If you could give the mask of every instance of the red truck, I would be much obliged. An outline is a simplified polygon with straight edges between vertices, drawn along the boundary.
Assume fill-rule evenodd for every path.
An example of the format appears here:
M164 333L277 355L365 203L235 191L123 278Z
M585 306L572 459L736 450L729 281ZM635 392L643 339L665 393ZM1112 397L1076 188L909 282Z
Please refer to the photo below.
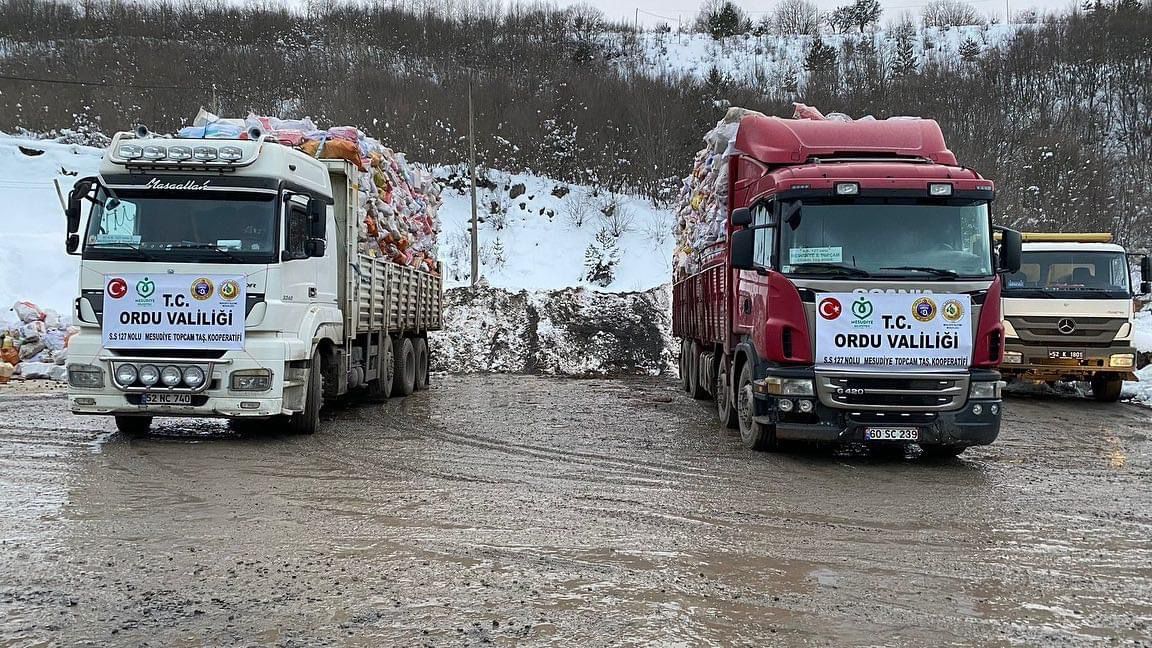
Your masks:
M697 267L674 278L673 334L681 340L680 367L682 387L697 399L714 398L721 423L739 430L744 446L768 451L789 440L842 444L865 443L883 452L918 443L927 456L954 457L970 446L992 443L998 435L1002 410L998 367L1003 357L1000 274L1020 268L1021 234L992 224L993 183L957 163L934 120L904 119L849 122L783 119L754 114L745 117L720 164L727 164L727 210L718 210L725 234L718 242L696 251Z

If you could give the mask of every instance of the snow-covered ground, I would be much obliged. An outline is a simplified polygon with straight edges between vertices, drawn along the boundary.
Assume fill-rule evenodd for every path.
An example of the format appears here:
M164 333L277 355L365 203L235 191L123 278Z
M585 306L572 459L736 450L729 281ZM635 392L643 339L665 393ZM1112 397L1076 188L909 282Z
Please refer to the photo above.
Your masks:
M1136 372L1139 382L1126 382L1123 397L1132 399L1137 402L1152 406L1152 363ZM1140 353L1152 353L1152 310L1146 309L1136 314L1134 322L1133 344Z
M705 78L714 69L733 80L759 85L767 83L778 85L790 71L800 81L805 77L804 64L805 56L814 39L810 36L762 36L742 35L716 40L709 35L700 33L686 34L646 32L640 35L640 56L621 59L621 65L652 76L692 77ZM970 38L981 52L1004 43L1027 25L960 26L947 29L916 27L917 33L911 40L912 49L921 65L927 60L960 60L960 47ZM823 34L820 40L842 52L847 43L858 44L867 39L871 40L878 51L892 55L896 39L890 29L879 29L871 32L842 34Z
M78 177L95 173L102 152L98 149L75 145L10 138L0 134L0 321L11 319L7 310L16 300L28 300L66 314L77 290L78 260L65 252L65 219L53 181L58 179L65 194Z

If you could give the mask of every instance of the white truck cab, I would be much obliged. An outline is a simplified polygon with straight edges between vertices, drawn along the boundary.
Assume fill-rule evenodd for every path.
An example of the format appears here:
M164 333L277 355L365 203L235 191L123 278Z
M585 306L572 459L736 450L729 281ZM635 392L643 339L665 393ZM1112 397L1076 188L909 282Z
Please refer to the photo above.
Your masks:
M1024 233L1020 271L1005 277L1002 298L1005 333L1005 355L1001 371L1007 378L1034 381L1082 381L1090 383L1096 400L1111 402L1119 399L1124 380L1136 380L1134 373L1138 353L1132 344L1134 295L1148 293L1150 276L1148 257L1141 259L1141 285L1132 286L1131 256L1107 234Z
M265 138L255 128L248 140L155 139L145 132L117 134L100 165L99 176L78 181L68 200L68 252L81 255L79 289L74 316L81 330L69 343L69 403L74 414L114 415L120 430L127 433L144 433L155 416L223 417L240 421L283 419L292 432L315 432L322 402L361 387L374 395L405 394L427 382L427 331L440 328L441 282L438 276L358 253L357 172L346 160L320 160Z

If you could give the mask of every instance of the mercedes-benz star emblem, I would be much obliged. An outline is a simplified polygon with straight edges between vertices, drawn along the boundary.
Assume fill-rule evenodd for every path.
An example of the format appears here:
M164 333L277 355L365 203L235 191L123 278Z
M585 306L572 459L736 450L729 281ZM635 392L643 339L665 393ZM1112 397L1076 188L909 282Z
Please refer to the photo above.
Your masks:
M1072 334L1076 329L1076 323L1071 318L1063 318L1058 321L1057 326L1060 333L1067 335Z

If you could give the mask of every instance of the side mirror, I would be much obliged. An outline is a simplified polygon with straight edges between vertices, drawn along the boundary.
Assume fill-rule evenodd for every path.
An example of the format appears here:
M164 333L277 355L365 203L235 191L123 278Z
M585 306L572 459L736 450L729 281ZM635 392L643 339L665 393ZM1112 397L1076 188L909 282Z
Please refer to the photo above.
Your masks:
M1021 233L1015 230L1007 228L1000 228L1001 238L999 262L1000 270L1010 274L1018 272L1022 262L1022 237Z
M80 245L80 236L76 233L70 233L66 238L66 250L69 255L75 255L79 249Z
M755 240L756 230L750 229L743 229L733 233L731 240L730 251L731 264L733 268L740 270L755 270L757 268L754 262Z
M67 232L70 234L78 232L82 215L81 210L82 203L88 196L96 179L89 177L81 179L75 183L74 187L69 194L65 211L67 222Z
M322 240L326 238L326 218L327 212L326 205L323 201L312 198L309 202L307 209L310 237Z
M316 258L325 256L326 252L326 243L325 239L319 238L310 238L305 243L305 253L311 258Z
M739 208L732 211L731 220L734 227L745 227L750 226L753 222L753 217L751 209L747 208Z

